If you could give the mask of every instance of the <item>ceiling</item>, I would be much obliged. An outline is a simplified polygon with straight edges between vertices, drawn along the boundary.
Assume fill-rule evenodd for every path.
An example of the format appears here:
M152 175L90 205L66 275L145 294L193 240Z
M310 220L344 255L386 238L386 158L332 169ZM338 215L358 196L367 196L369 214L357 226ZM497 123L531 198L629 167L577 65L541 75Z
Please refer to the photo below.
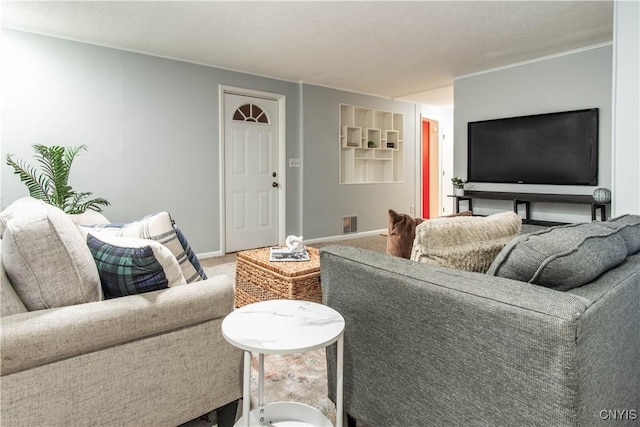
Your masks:
M613 1L366 1L198 1L153 2L149 1L116 2L112 1L21 1L15 2L2 0L2 27L31 32L286 80L442 106L453 104L453 78L612 41Z

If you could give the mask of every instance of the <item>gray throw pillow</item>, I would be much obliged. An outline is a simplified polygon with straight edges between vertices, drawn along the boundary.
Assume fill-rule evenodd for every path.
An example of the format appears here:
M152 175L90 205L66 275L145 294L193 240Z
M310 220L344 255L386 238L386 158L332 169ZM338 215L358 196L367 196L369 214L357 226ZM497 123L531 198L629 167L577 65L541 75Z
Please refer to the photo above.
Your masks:
M488 274L536 284L564 291L586 284L605 272L623 262L627 255L626 246L623 239L616 230L597 223L587 223L554 227L534 233L521 235L506 246L496 258L487 272Z
M618 230L619 233L624 240L627 248L627 255L631 255L639 251L640 251L640 215L632 215L626 214L601 223L601 224Z

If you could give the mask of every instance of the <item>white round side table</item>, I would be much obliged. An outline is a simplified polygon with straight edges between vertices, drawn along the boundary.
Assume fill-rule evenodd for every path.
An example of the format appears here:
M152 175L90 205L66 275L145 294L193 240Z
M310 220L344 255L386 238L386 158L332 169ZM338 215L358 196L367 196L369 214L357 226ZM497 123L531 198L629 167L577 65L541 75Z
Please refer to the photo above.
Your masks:
M332 423L317 409L305 404L294 402L279 402L264 404L264 354L289 354L302 353L325 347L337 341L336 416L336 427L343 427L343 336L345 324L344 318L336 311L322 304L298 300L270 300L244 306L231 312L222 322L222 333L227 341L244 351L243 404L243 414L236 426L248 427L259 426L296 427L301 426L332 427ZM258 405L256 409L250 410L251 378L251 352L259 353Z

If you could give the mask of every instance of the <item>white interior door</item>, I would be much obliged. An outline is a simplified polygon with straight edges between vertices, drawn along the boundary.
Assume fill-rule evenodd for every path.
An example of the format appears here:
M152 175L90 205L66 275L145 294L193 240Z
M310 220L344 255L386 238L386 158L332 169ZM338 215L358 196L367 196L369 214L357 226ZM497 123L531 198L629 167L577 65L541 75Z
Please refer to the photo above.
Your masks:
M225 117L224 141L225 145L225 230L226 237L225 250L229 252L274 245L278 243L279 178L278 173L278 101L226 93L224 97Z

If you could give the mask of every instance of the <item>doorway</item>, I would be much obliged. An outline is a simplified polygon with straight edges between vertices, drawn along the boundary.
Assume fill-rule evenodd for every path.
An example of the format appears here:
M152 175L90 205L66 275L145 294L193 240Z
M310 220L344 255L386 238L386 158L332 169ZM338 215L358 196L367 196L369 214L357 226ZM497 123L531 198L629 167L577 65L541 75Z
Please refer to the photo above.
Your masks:
M222 180L221 209L223 221L222 240L223 253L276 245L284 238L285 191L284 146L283 106L284 98L278 99L277 95L239 92L228 90L223 90L222 103L223 122L221 142L221 176Z
M426 118L422 118L421 129L422 133L421 150L422 155L421 160L421 184L422 192L421 197L422 203L421 217L427 219L436 217L440 215L440 187L439 132L439 122Z

